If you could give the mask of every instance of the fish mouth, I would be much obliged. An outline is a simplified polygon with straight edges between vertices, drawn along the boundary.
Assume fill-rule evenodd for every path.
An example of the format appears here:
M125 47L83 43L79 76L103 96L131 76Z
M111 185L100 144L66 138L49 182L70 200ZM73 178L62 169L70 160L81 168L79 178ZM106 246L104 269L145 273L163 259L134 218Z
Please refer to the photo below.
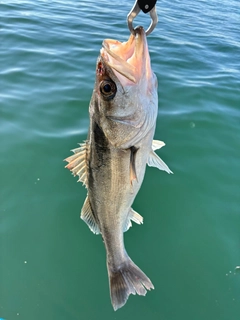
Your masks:
M114 73L123 86L128 85L139 83L140 79L145 79L149 77L151 73L150 59L148 49L146 34L142 26L135 28L135 35L131 34L127 42L122 42L115 40L109 39L105 39L102 44L103 48L100 50L101 56L105 64L112 69Z

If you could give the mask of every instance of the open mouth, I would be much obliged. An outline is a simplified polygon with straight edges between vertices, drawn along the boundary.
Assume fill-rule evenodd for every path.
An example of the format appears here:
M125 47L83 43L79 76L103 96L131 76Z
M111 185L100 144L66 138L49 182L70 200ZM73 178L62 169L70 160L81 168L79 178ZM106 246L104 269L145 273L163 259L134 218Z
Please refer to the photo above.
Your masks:
M147 66L148 62L150 62L146 37L145 30L141 27L137 27L135 30L136 34L135 36L131 34L127 42L120 42L116 40L107 39L103 41L103 47L101 50L101 55L105 62L114 72L120 81L126 83L126 79L133 83L137 83L141 76L144 72L144 66ZM123 76L125 80L120 77Z

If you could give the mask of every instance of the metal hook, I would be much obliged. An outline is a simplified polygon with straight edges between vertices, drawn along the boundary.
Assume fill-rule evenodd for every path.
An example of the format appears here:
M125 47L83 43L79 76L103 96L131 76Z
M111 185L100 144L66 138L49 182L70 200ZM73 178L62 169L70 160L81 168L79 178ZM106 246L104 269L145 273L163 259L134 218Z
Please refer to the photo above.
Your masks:
M127 17L128 28L133 35L135 35L135 30L133 26L133 21L139 13L141 10L141 9L138 3L138 0L136 0L136 1L133 7L129 13ZM149 35L154 29L158 22L158 19L156 10L156 6L154 6L149 12L151 19L151 23L150 25L146 31L146 35Z

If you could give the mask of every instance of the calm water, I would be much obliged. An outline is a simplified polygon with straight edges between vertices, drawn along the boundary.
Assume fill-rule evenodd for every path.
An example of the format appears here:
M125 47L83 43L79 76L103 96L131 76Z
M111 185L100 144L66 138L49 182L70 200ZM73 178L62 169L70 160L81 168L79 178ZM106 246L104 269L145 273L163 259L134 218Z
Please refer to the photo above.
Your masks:
M119 1L50 1L42 0L10 1L0 0L0 126L1 146L0 169L0 317L9 320L51 320L102 319L222 320L240 319L240 272L235 268L240 265L240 37L240 5L238 0L225 0L171 1L164 0L157 3L159 22L155 30L148 38L153 68L159 80L159 115L157 123L156 137L167 144L159 153L175 174L170 175L148 167L143 185L134 203L134 209L145 217L143 226L134 226L125 234L126 246L132 258L150 277L156 288L145 297L131 296L126 306L117 312L113 311L110 302L104 249L100 236L94 236L79 218L79 213L87 192L64 167L63 159L71 154L69 150L85 139L88 131L88 105L94 83L95 64L103 38L114 38L124 42L129 36L125 18L134 1L122 1L124 5L119 5ZM150 17L142 14L136 22L148 27Z

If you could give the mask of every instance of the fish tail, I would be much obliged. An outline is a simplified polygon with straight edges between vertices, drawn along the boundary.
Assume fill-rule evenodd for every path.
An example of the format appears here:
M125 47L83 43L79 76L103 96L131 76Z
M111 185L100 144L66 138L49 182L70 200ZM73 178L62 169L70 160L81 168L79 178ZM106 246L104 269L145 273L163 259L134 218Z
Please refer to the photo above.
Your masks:
M110 292L112 304L115 311L125 305L130 294L136 295L136 293L139 295L146 296L147 290L154 289L154 287L151 281L142 271L138 266L134 264L132 260L128 257L125 262L125 263L120 266L117 270L108 266L109 281L110 287Z

